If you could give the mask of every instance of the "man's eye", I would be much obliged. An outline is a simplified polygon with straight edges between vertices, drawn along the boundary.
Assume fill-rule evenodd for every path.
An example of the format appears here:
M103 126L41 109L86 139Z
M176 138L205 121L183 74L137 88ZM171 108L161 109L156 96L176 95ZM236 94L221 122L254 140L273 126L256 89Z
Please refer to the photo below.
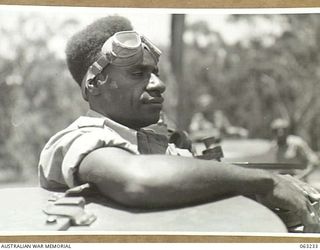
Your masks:
M132 75L139 77L139 76L143 76L144 74L144 72L142 71L135 71L137 72L132 72Z

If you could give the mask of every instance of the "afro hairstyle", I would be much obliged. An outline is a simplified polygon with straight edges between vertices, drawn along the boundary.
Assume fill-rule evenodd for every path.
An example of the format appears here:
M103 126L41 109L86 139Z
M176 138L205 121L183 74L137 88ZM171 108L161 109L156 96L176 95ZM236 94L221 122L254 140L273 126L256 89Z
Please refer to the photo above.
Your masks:
M73 35L69 40L67 44L65 52L68 68L72 76L79 85L80 85L89 67L98 59L100 55L100 51L103 45L107 39L117 32L131 30L133 29L131 24L129 20L123 17L119 16L106 16L108 17L101 18L89 25L84 29Z

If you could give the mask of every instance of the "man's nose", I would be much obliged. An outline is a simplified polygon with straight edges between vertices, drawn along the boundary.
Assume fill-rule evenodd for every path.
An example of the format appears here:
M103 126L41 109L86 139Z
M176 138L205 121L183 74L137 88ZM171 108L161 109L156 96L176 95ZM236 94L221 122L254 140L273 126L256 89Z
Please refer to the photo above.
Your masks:
M158 92L162 93L164 92L166 88L164 83L154 74L152 73L149 80L147 87L146 85L146 90L149 91L160 91Z

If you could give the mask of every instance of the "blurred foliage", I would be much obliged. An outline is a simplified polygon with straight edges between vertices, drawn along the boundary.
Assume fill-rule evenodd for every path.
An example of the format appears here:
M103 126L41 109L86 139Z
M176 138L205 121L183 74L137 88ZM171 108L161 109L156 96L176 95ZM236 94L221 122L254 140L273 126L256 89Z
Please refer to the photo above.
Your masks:
M21 16L16 21L15 29L7 29L2 25L0 31L1 37L7 37L9 51L5 51L0 54L1 91L0 96L1 104L0 149L0 167L2 177L8 179L36 180L38 158L41 150L45 143L54 133L63 128L80 114L84 107L78 87L70 77L64 60L57 55L54 50L49 50L50 44L57 34L63 35L63 31L77 24L72 20L52 23L38 16Z
M246 22L249 29L254 27L259 20L263 20L271 25L281 26L282 34L254 34L234 44L227 44L220 34L211 29L208 23L202 21L190 24L186 29L186 34L190 37L185 52L185 85L190 87L188 98L190 111L189 118L196 112L203 112L208 119L212 119L213 110L221 109L233 124L248 128L251 137L270 138L271 134L269 126L272 120L278 117L283 117L289 119L292 125L292 133L299 134L312 144L313 148L318 150L320 146L320 133L319 122L320 103L319 96L320 90L319 81L320 77L319 64L320 56L318 52L320 48L320 14L300 14L298 15L234 15L229 17L229 22L236 24L240 22ZM200 101L209 96L210 101L204 104Z
M185 39L183 70L183 81L179 83L185 87L184 97L184 110L189 110L184 116L178 115L178 93L180 88L176 82L170 63L169 48L161 48L163 52L160 68L161 77L167 85L165 112L173 123L188 127L193 113L202 112L211 120L213 110L223 110L232 123L249 129L250 137L271 138L269 125L273 119L281 116L290 119L292 126L292 132L301 135L316 149L320 149L320 117L319 84L320 14L304 15L238 15L229 17L229 22L236 24L240 22L246 22L249 29L255 25L258 19L281 27L282 32L278 34L253 35L233 44L227 43L221 35L215 31L204 21L186 24L185 33L190 39ZM77 21L70 19L53 21L38 15L27 16L23 15L16 19L15 29L7 28L5 23L0 24L0 33L3 42L0 51L0 87L1 122L0 127L0 176L6 173L13 179L36 179L38 158L42 148L48 139L56 132L64 128L87 109L86 104L82 99L79 88L69 74L63 57L56 50L63 51L64 47L59 47L59 41L64 40L78 28Z

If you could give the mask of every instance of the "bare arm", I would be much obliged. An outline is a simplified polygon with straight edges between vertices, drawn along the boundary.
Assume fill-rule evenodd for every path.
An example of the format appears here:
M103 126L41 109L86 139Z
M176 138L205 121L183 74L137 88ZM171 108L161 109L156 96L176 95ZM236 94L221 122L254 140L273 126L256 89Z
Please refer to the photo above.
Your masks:
M80 181L94 183L102 194L126 206L132 207L153 208L180 206L212 201L224 195L256 195L261 202L272 209L279 208L283 211L288 211L296 215L303 225L306 232L320 232L319 212L311 206L308 193L311 189L306 183L302 184L282 176L274 175L262 170L248 169L213 161L209 161L190 158L160 155L133 155L120 148L102 148L94 151L84 158L79 167L79 175ZM319 197L319 193L313 189L315 196ZM289 225L291 221L283 221Z
M102 148L90 153L82 162L79 169L79 173L80 179L84 182L91 182L96 184L101 193L127 206L144 207L161 207L178 206L202 202L211 201L225 195L268 194L273 188L273 179L269 173L261 170L255 170L247 169L214 161L201 160L197 159L181 157L160 155L133 155L124 150L117 148Z

